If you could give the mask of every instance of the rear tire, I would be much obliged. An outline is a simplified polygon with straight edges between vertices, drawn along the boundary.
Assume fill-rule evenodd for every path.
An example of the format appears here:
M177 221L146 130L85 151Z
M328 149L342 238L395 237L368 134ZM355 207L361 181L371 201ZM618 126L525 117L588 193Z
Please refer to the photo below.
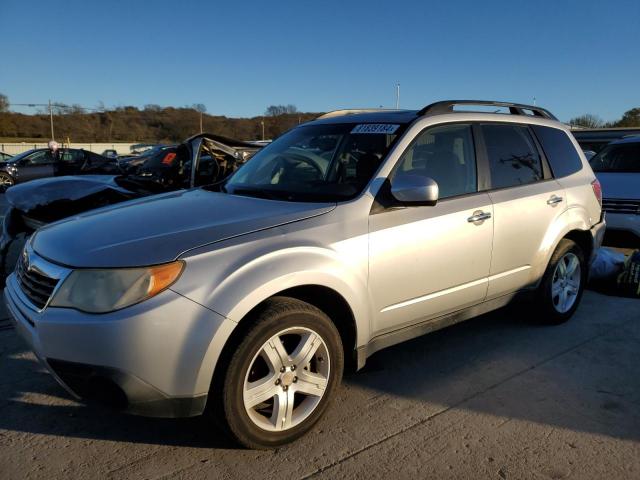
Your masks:
M237 345L232 345L225 370L213 385L210 394L212 413L217 423L242 445L256 449L273 448L290 442L307 433L322 416L341 381L344 365L343 350L340 336L335 326L326 314L310 304L288 297L275 297L266 301L248 321L253 322L244 332Z
M541 323L550 324L559 324L568 321L578 308L583 293L587 275L587 266L583 251L578 244L571 240L565 238L560 241L550 260L538 290L537 295L538 316Z

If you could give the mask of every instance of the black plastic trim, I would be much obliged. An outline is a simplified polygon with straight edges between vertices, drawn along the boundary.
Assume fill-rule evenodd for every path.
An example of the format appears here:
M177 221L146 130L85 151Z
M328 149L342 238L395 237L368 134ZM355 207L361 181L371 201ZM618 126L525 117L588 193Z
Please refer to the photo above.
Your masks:
M378 351L406 341L447 327L473 318L516 302L531 300L536 290L532 287L485 301L470 307L416 323L399 329L376 336L366 345L359 347L356 352L358 369L364 367L367 358Z
M207 401L207 394L191 397L169 397L136 376L115 368L71 362L51 358L47 358L46 363L63 386L88 403L96 402L107 405L131 414L154 417L172 418L189 417L203 414Z

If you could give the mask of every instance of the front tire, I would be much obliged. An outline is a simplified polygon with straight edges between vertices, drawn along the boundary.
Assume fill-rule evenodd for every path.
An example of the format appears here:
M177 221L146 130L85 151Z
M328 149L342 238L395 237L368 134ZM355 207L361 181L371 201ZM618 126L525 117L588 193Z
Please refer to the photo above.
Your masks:
M4 172L0 172L0 191L4 193L7 189L15 184L15 181L12 176Z
M548 324L558 324L568 321L578 308L585 286L587 275L587 266L583 251L578 244L571 240L565 238L560 241L552 256L539 287L537 302L541 322Z
M212 391L211 395L223 395L218 414L229 433L244 446L257 449L272 448L291 442L308 432L323 414L341 380L344 366L343 351L340 336L335 326L328 316L314 306L298 300L284 297L275 297L266 301L252 317L252 323L236 347L228 362L221 385L222 391Z

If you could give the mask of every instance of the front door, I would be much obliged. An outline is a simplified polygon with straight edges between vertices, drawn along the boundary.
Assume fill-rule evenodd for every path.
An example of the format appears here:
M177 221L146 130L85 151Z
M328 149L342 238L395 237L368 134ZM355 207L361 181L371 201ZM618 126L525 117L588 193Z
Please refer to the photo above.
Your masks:
M370 266L369 281L372 300L376 311L373 323L374 335L417 323L482 302L486 296L491 255L493 231L493 206L487 193L479 192L475 150L471 124L451 124L429 128L422 132L402 156L389 179L392 185L395 175L419 175L433 178L439 186L439 200L435 206L393 207L371 212L369 222Z
M21 183L27 181L39 178L49 177L54 175L54 168L55 162L50 150L38 150L27 156L21 160L18 169L17 181Z

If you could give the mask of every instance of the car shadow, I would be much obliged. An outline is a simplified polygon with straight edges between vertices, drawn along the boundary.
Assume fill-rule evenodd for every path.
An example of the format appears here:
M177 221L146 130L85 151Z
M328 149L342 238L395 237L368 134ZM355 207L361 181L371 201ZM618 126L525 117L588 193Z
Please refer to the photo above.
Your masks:
M349 415L370 406L359 403L362 391L370 392L384 402L399 398L417 405L438 406L441 410L454 407L573 430L605 435L623 439L640 440L640 363L636 354L640 340L640 322L629 323L629 319L640 312L639 304L612 314L606 297L590 293L572 322L552 327L524 321L521 310L510 307L386 349L370 357L365 368L344 378L345 388L339 393L341 409L332 409L322 428L326 432L337 426L349 425ZM89 406L77 403L44 371L13 330L0 332L0 403L4 405L0 421L0 429L57 436L200 448L232 449L239 448L201 417L189 419L154 419L127 415L99 406ZM432 415L425 406L423 416Z
M236 449L236 445L210 423L199 417L180 419L149 418L124 414L107 406L79 403L55 381L51 375L41 366L14 331L0 332L0 342L5 341L11 336L10 345L5 345L0 352L0 404L4 404L0 418L0 429L58 436L174 446L184 446L198 448L213 448Z

